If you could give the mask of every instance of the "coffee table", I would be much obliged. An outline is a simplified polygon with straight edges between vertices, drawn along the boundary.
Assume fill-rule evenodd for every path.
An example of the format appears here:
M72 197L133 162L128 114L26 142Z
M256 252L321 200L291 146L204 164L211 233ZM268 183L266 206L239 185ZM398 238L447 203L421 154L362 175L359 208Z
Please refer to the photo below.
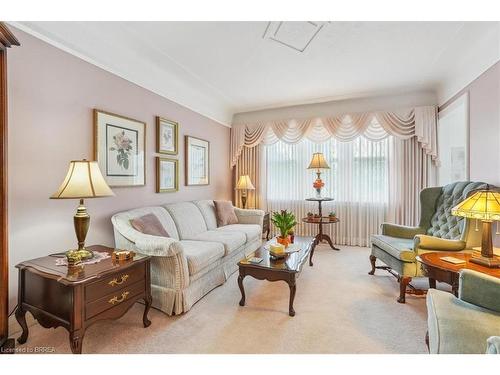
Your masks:
M436 281L443 282L451 285L453 294L458 297L459 277L459 271L462 269L471 269L495 277L500 278L500 268L489 268L469 261L474 255L469 253L445 252L431 252L419 255L416 259L421 263L422 270L429 279L429 288L436 288ZM459 264L454 264L440 259L447 256L457 258L465 261L465 263Z
M301 247L299 251L288 255L286 258L279 260L273 260L267 249L263 246L238 263L239 271L238 283L242 296L239 305L244 307L245 303L245 294L243 281L246 276L251 276L259 280L278 281L284 281L288 283L290 291L289 304L289 315L293 317L295 313L293 306L296 290L296 279L308 257L312 258L313 237L295 237L293 245ZM257 264L247 261L252 257L257 257L262 258L261 262ZM268 245L275 240L271 240L265 244Z

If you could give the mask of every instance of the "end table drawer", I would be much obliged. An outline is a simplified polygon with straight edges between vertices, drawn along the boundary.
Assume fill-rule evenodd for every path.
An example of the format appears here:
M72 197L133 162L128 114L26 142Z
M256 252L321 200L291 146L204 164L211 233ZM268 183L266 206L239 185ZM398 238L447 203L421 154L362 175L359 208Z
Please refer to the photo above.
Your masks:
M144 279L145 272L144 271L144 264L140 264L124 271L92 283L85 287L85 302L93 301L124 288Z
M144 282L138 282L134 284L115 291L95 301L91 302L86 305L85 314L86 319L89 319L103 312L113 308L120 309L125 305L129 305L130 302L135 300L134 296L135 297L140 294L145 292L145 286Z

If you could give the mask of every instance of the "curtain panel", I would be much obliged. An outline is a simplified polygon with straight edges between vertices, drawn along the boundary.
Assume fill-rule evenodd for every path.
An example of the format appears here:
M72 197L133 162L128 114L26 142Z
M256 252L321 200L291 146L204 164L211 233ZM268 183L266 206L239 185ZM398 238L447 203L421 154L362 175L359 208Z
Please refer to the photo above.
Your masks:
M230 156L231 168L236 165L241 154L244 146L251 148L261 144L271 144L281 141L294 144L305 138L315 142L323 142L331 138L346 142L351 141L361 136L373 141L378 141L390 136L401 139L416 138L420 146L424 151L436 163L438 162L437 143L437 106L422 106L408 110L362 113L353 113L330 117L314 118L298 120L294 119L259 122L252 124L233 124L231 131Z

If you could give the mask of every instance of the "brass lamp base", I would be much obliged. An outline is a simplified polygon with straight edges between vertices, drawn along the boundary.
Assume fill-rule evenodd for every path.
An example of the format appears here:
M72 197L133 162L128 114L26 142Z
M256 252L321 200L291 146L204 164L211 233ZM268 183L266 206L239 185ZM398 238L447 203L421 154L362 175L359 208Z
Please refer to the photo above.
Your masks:
M66 252L66 256L69 262L76 263L83 260L87 260L93 258L94 255L92 251L85 249L85 240L89 227L90 222L90 218L84 205L84 200L80 198L80 203L74 216L74 226L78 242L78 249L70 250Z

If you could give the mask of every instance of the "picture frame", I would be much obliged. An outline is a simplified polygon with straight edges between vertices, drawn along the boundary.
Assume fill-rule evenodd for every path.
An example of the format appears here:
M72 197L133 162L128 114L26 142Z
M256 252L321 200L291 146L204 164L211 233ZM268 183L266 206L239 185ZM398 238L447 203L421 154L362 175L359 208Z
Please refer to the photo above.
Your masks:
M174 192L179 190L179 164L178 159L160 157L156 157L156 193Z
M157 116L156 119L156 149L157 153L172 155L178 155L178 145L179 123Z
M185 186L200 186L209 185L210 181L210 142L206 140L186 135L185 138Z
M109 186L116 187L144 186L146 179L146 166L145 162L146 146L146 123L131 118L100 110L94 108L94 157L97 162L104 177Z

